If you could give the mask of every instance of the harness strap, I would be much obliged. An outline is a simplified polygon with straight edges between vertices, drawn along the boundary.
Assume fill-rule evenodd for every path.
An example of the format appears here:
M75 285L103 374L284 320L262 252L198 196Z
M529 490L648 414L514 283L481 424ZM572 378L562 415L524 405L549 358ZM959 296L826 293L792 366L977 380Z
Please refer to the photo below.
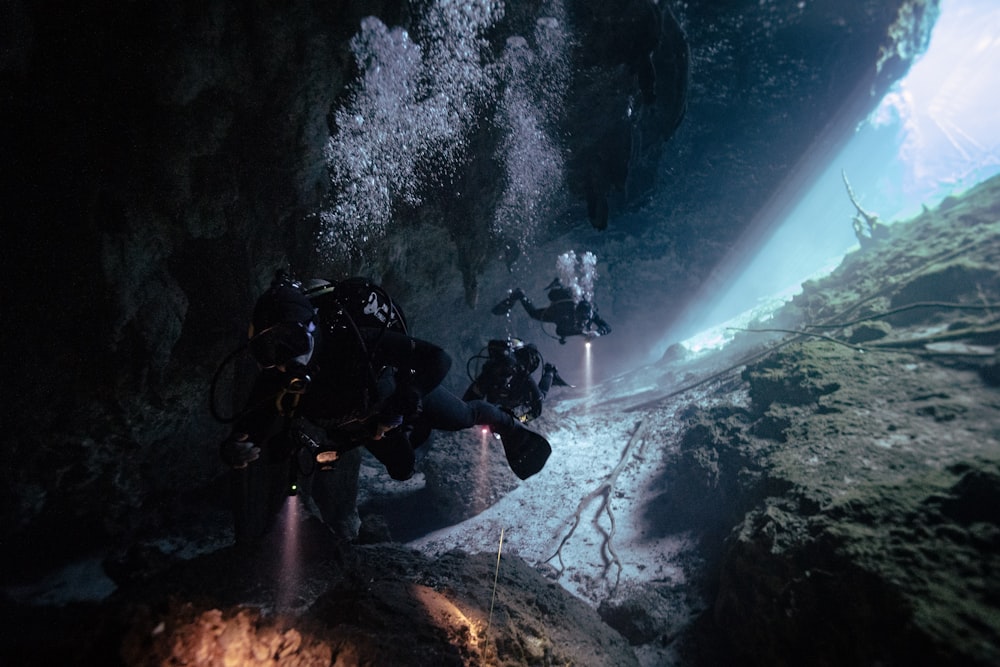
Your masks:
M287 386L283 388L276 394L275 403L278 414L287 418L292 418L300 402L308 387L308 381L301 378L294 378Z

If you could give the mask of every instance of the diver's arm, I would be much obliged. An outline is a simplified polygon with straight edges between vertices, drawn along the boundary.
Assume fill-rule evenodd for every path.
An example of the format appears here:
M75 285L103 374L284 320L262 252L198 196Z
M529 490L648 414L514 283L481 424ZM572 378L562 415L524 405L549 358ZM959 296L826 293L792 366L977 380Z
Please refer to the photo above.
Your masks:
M532 417L536 418L541 415L542 409L543 395L538 385L530 376L526 378L527 392L527 401Z
M272 372L263 371L255 383L243 412L237 416L229 435L219 445L220 458L228 465L235 469L242 469L259 458L262 445L270 434L279 415L278 402L282 393L282 385L279 377Z
M244 408L234 422L231 431L231 437L235 437L260 442L269 434L279 416L279 408L278 403L287 380L279 371L263 370L254 382Z
M484 395L481 390L480 385L481 380L477 378L467 389L463 395L462 400L466 401L478 399L483 399Z
M389 366L397 368L396 379L397 387L404 385L414 388L422 395L426 395L443 381L451 367L452 359L441 347L429 342L392 331L365 332L366 341L373 356L373 364L380 367Z
M609 334L611 331L611 327L595 312L591 319L591 325L596 327L598 333L603 336Z

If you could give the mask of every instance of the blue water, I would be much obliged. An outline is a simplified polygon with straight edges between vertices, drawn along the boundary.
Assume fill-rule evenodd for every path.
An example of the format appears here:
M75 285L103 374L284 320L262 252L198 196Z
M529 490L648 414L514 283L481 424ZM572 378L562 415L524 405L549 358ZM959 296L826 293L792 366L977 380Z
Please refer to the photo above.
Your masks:
M907 75L893 86L872 115L859 125L853 137L827 165L800 165L800 169L819 168L820 176L804 190L798 182L779 192L731 255L723 293L704 294L650 355L656 359L671 342L691 337L707 342L721 324L735 318L746 322L752 311L775 305L775 294L790 298L805 279L818 277L835 268L844 254L858 246L850 223L856 211L847 194L843 178L845 172L862 208L889 223L914 217L924 206L933 207L950 194L958 194L1000 172L1000 123L996 123L996 110L1000 102L1000 4L994 0L944 0L926 52L916 59ZM775 211L791 210L780 220L771 217Z

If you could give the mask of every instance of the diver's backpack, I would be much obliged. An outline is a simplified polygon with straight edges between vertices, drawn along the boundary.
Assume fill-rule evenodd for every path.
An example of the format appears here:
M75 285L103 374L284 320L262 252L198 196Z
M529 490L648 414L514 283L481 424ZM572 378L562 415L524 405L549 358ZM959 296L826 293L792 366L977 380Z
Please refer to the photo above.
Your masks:
M361 277L353 277L335 283L319 280L307 281L303 287L303 293L317 310L318 324L330 349L340 350L339 354L325 357L324 374L329 378L335 378L337 384L356 387L356 393L350 405L341 406L353 416L367 416L389 389L383 386L386 368L376 363L376 355L383 335L389 332L408 334L407 322L402 310L380 285ZM374 337L369 334L373 330L378 332Z
M396 331L407 335L408 329L404 313L385 290L377 284L363 277L353 277L334 283L323 280L310 280L302 290L305 295L319 311L320 317L326 326L343 326L348 325L358 328L372 328Z

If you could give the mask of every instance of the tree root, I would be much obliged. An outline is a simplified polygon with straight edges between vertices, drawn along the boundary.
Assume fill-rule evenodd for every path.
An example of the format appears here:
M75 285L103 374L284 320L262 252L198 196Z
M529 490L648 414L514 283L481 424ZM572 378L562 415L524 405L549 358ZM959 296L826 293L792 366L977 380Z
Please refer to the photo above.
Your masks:
M593 499L600 498L600 502L591 522L602 535L601 555L604 566L603 574L605 578L613 565L618 569L612 591L618 590L622 572L622 564L613 544L616 527L615 518L610 505L610 498L620 473L630 458L630 453L636 443L641 440L643 421L637 422L616 466L601 483L601 484L581 500L575 510L572 523L567 533L560 542L555 552L543 562L548 563L554 559L558 560L559 566L556 570L557 576L561 576L565 569L565 565L562 559L562 551L579 526L583 512ZM607 514L611 528L607 531L599 522L602 512Z
M747 365L765 357L790 344L809 337L818 338L839 344L859 352L918 347L927 343L981 336L989 336L998 333L997 326L986 326L901 341L871 342L863 346L855 345L831 336L811 331L773 328L763 329L731 329L752 333L764 333L771 332L792 334L792 337L778 342L773 346L763 351L757 352L724 369L690 384L664 395L624 409L626 413L655 407L667 400L731 373ZM929 307L991 311L1000 308L997 304L960 304L944 302L916 302L881 313L844 322L832 322L833 317L825 323L805 325L809 329L840 329L860 322L878 319L916 308ZM853 311L857 303L845 312ZM920 354L920 351L910 350L911 353Z

